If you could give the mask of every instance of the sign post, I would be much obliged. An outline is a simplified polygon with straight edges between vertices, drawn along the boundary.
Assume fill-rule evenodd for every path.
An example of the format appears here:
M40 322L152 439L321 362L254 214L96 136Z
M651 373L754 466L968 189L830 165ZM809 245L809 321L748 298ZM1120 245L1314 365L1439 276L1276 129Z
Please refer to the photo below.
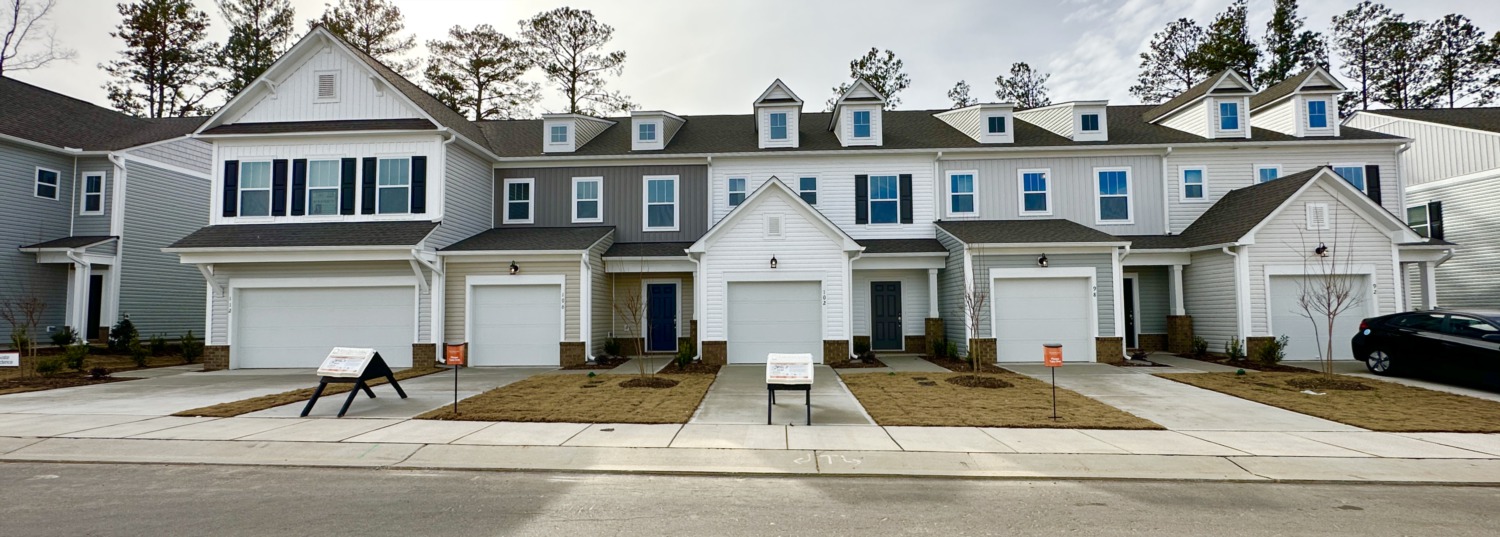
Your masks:
M466 363L468 343L456 344L457 345L444 343L444 365L452 368L454 372L454 413L458 415L458 393L459 371L460 367Z
M372 398L376 397L366 381L384 377L403 400L407 396L394 377L394 373L374 349L336 347L331 351L317 371L320 378L319 384L300 415L304 418L308 415L328 384L333 383L352 383L354 386L337 416L343 417L357 395L362 391Z
M776 391L803 391L805 395L807 425L811 425L811 404L810 393L813 382L814 370L811 354L786 354L768 353L766 376L768 395L767 424L771 425Z
M1058 368L1062 367L1063 363L1062 345L1053 343L1051 344L1044 344L1044 365L1048 368L1051 373L1052 387L1052 418L1055 422L1058 418L1056 407L1056 372Z

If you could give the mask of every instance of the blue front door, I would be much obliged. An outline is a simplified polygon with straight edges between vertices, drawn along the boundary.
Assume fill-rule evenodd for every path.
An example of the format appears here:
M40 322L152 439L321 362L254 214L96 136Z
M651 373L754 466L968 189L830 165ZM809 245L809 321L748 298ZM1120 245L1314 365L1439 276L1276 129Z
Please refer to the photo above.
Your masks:
M677 304L677 287L673 284L647 284L647 306L646 319L648 352L671 352L677 350L677 328L676 324Z

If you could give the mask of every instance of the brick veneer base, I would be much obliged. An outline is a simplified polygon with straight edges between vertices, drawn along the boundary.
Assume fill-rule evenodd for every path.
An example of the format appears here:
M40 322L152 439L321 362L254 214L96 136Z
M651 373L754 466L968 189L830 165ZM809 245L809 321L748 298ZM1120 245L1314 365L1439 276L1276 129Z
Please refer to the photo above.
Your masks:
M1194 335L1192 317L1185 315L1180 316L1168 316L1167 321L1168 326L1167 343L1167 351L1174 353L1185 354L1192 352L1192 342Z
M412 369L417 370L428 370L437 368L436 360L437 358L437 344L427 343L414 343L412 347Z
M823 363L830 365L848 363L850 354L850 343L846 340L825 340L823 343Z
M702 363L710 365L727 365L727 342L723 341L703 341L702 345L703 349Z
M1124 337L1096 337L1096 361L1108 364L1118 364L1124 362Z
M202 359L204 371L212 371L225 370L229 368L230 358L230 347L226 345L205 345Z
M996 350L996 339L992 338L971 338L968 343L968 358L972 360L976 359L982 363L996 363L997 359Z
M1255 337L1246 337L1246 343L1245 350L1249 359L1254 360L1260 356L1260 352L1267 346L1275 342L1275 338L1267 336L1259 336Z
M923 354L927 353L927 340L926 336L909 336L904 336L904 353L914 353Z
M1161 352L1167 350L1168 335L1164 334L1137 334L1138 346L1141 351L1148 352Z
M564 367L574 366L583 364L587 360L586 353L586 346L584 342L560 342L560 349L559 353L560 365Z
M942 340L945 338L943 320L940 318L926 318L924 324L925 339L923 347L915 350L908 347L908 352L920 352L926 354L932 354L932 349L926 347Z

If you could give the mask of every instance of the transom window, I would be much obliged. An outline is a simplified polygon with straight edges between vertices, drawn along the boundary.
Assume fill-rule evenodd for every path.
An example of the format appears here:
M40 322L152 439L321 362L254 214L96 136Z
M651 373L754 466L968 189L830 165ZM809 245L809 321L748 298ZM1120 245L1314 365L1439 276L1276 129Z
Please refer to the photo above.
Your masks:
M676 231L678 227L677 196L677 176L645 176L645 220L644 227L646 231Z
M987 118L988 128L988 133L993 134L1002 134L1006 133L1005 116L991 116Z
M58 196L59 172L52 170L38 168L36 171L36 176L35 197L57 200Z
M534 180L529 178L504 179L504 207L503 224L528 224L533 223L533 188Z
M1224 102L1219 103L1220 121L1219 130L1238 130L1239 126L1238 109L1237 103L1231 102Z
M1327 102L1322 100L1311 100L1307 102L1308 124L1310 128L1328 128Z
M853 114L853 136L856 138L867 138L871 136L871 113L868 111L855 111Z
M869 176L869 224L891 224L899 222L899 176L891 175L889 176Z
M1424 204L1407 208L1406 211L1408 225L1422 237L1427 238L1431 237L1431 225L1429 209L1428 205Z
M1096 172L1098 180L1098 215L1100 223L1131 223L1129 171L1125 169L1101 169Z
M1279 178L1280 174L1280 170L1279 166L1257 166L1255 171L1258 183L1264 183Z
M770 130L770 138L773 140L784 140L788 138L787 121L787 113L773 113L769 114Z
M573 179L573 210L572 221L576 223L583 222L602 222L601 197L601 191L602 177L578 177Z
M550 142L554 144L563 144L567 143L568 127L564 125L555 125L550 128Z
M1050 206L1050 170L1019 170L1021 203L1020 212L1024 215L1047 215L1051 213Z
M817 183L817 177L801 177L799 180L798 189L799 195L804 201L810 205L817 205L818 200Z
M1183 200L1201 201L1205 199L1206 181L1205 170L1199 166L1192 168L1183 168L1181 172L1182 190L1182 196Z
M259 217L270 216L271 186L271 162L267 161L260 162L241 162L240 166L238 187L239 193L239 208L238 215L244 217Z
M735 207L742 203L746 197L747 191L747 182L746 178L738 177L732 177L728 179L728 203L730 207Z
M1081 130L1091 132L1099 130L1099 114L1083 114L1081 117Z
M339 215L339 210L341 178L341 163L337 160L313 160L308 162L307 177L307 200L306 215Z
M949 215L971 216L976 214L975 201L975 172L964 171L962 172L949 172L948 176L949 182L950 204Z
M103 186L105 177L103 173L95 173L84 174L84 189L80 208L82 214L102 214Z
M400 214L409 212L410 196L410 158L383 158L378 160L377 187L377 214Z
M1364 165L1360 164L1335 164L1332 169L1340 176L1361 191L1366 190Z

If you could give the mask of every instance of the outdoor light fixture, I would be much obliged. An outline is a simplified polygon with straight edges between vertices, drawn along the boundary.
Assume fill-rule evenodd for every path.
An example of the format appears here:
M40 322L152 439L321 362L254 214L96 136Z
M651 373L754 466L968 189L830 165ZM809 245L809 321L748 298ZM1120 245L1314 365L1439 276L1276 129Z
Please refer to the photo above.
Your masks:
M1320 242L1318 246L1314 250L1315 254L1320 257L1328 257L1328 248L1325 244Z
M778 261L774 255L773 256L770 261L770 268L775 270L778 266Z
M508 268L509 268L509 275L516 275L519 271L519 267L512 261Z
M1037 263L1039 267L1045 268L1049 266L1049 258L1044 254L1037 258Z

